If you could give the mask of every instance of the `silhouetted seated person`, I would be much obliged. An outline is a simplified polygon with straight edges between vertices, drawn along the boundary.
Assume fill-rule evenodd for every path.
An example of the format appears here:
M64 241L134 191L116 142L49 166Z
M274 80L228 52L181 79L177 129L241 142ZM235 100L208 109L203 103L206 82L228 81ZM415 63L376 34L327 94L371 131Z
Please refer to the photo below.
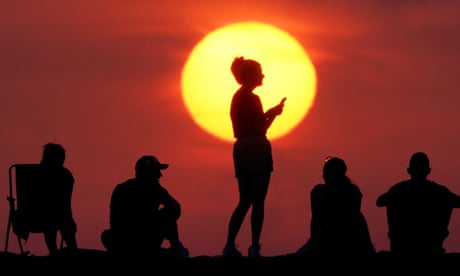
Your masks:
M390 242L390 249L391 253L397 256L414 257L421 256L428 257L439 256L444 253L443 243L449 234L448 228L453 208L460 208L460 197L452 192L446 187L428 179L428 176L431 172L430 164L428 156L422 152L412 154L407 171L410 176L410 180L405 180L394 185L385 193L378 197L376 204L380 207L386 207L388 227L388 235Z
M160 184L159 180L162 176L162 171L170 165L161 163L155 156L143 156L135 164L135 177L117 185L112 194L110 205L110 229L102 231L101 239L103 244L109 253L119 256L128 256L149 255L161 257L189 257L189 250L183 246L179 238L177 222L181 214L181 207L178 201ZM170 248L162 248L163 240L169 240Z
M72 251L77 249L76 235L77 227L72 212L71 204L74 182L74 178L70 170L64 166L66 155L65 150L60 144L52 143L48 143L43 146L42 158L38 166L34 166L32 182L31 184L20 188L25 189L17 192L22 194L21 206L17 209L13 225L13 229L20 238L27 240L30 232L37 233L43 233L46 245L50 255L58 253L57 236L58 231L66 247L67 251Z
M361 211L362 194L358 186L352 182L346 174L347 168L346 164L341 158L335 157L328 157L325 161L323 168L323 174L324 184L318 184L314 186L310 193L311 207L310 240L296 252L296 255L330 259L345 259L355 257L363 257L370 256L376 252L371 240L367 222Z

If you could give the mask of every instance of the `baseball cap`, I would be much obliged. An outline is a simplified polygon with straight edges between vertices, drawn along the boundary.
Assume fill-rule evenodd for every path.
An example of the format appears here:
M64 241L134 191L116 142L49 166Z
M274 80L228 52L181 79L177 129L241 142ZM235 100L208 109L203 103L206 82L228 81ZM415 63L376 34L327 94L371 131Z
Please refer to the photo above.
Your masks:
M169 164L163 163L160 162L157 157L156 157L152 155L145 155L143 156L137 160L135 167L136 172L145 172L151 170L163 170L169 167Z

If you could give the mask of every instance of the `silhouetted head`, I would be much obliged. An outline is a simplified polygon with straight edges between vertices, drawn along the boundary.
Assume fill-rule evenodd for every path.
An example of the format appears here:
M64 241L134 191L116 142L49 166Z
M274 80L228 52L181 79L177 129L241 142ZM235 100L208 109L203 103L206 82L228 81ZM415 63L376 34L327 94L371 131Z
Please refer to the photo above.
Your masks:
M50 142L44 145L43 144L43 149L42 158L40 163L42 164L54 166L63 166L65 159L66 155L65 150L62 145Z
M343 159L336 157L327 157L323 166L323 177L326 183L337 182L335 181L340 180L346 178L347 167L345 162Z
M158 177L162 175L160 170L163 170L169 167L169 164L162 163L154 156L149 155L145 155L143 156L137 160L135 167L136 178L155 177L159 178Z
M413 179L426 179L428 175L429 175L431 171L429 159L426 153L422 152L415 152L411 157L409 162L409 166L406 171L410 174Z
M246 59L243 57L238 57L233 60L231 67L231 71L237 82L242 85L246 86L255 87L261 85L263 77L261 65L257 61L250 59Z

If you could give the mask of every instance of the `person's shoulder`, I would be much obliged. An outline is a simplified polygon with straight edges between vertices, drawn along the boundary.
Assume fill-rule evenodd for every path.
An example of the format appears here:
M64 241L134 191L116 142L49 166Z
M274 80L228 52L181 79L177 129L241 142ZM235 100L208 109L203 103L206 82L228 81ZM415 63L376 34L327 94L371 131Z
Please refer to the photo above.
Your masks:
M132 185L133 184L136 182L136 179L132 178L133 179L128 179L122 182L116 184L115 186L115 190L125 189L129 189Z
M68 167L64 166L58 167L61 168L59 169L68 173L71 173L71 171Z
M410 179L406 179L404 180L403 180L394 184L390 187L389 191L393 191L407 188L407 187L411 186L411 181Z
M433 186L441 188L441 187L443 188L447 188L447 186L436 181L432 180L427 180L427 183Z
M362 188L358 187L360 186L354 183L350 183L350 190L354 193L358 194L362 194L361 189Z
M260 99L258 95L254 93L247 93L249 92L243 89L239 89L238 91L234 93L233 97L233 101L246 102Z
M403 180L398 182L393 185L396 186L401 186L410 185L411 182L412 184L412 180L410 179L405 179Z
M324 183L317 183L319 184L315 184L312 189L314 190L315 189L323 189L327 187L328 186Z
M327 189L328 188L326 184L321 183L317 183L319 184L316 184L312 187L311 192L312 193L318 193L323 191Z
M70 177L73 178L73 174L71 170L68 168L64 166L60 168L62 169L61 170L63 174L65 174Z
M389 199L406 193L404 192L411 189L410 180L403 180L401 181L396 183L389 187L388 190L379 197L382 201L384 197L386 200L390 200Z
M40 173L40 177L43 177L51 181L55 181L69 184L73 184L74 181L74 177L71 171L67 167L63 166L53 166L41 165Z
M244 96L244 93L243 93L241 88L239 89L233 94L232 99L235 100L239 99Z
M436 190L448 193L451 193L450 189L445 185L444 185L432 180L428 180L428 182L433 189L437 189Z

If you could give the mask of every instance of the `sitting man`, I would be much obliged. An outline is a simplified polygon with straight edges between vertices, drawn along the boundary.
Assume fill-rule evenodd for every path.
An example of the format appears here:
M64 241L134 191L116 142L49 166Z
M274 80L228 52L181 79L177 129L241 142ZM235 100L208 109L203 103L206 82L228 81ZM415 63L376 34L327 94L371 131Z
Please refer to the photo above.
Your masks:
M144 255L180 257L189 257L189 250L183 246L179 238L177 221L181 214L181 207L178 201L160 184L159 180L162 175L162 170L168 168L169 164L163 164L154 156L142 156L135 164L135 177L117 185L112 194L110 205L110 229L104 230L101 236L101 240L107 251L116 255L131 256L140 254ZM162 248L162 244L165 239L169 241L170 249Z
M428 156L422 152L416 152L411 157L407 171L411 178L403 181L394 185L377 199L376 205L380 207L386 207L389 231L388 235L390 240L390 252L399 256L418 256L431 257L438 256L444 253L443 243L449 234L448 228L453 208L460 208L460 196L452 192L446 187L428 179L431 170Z

